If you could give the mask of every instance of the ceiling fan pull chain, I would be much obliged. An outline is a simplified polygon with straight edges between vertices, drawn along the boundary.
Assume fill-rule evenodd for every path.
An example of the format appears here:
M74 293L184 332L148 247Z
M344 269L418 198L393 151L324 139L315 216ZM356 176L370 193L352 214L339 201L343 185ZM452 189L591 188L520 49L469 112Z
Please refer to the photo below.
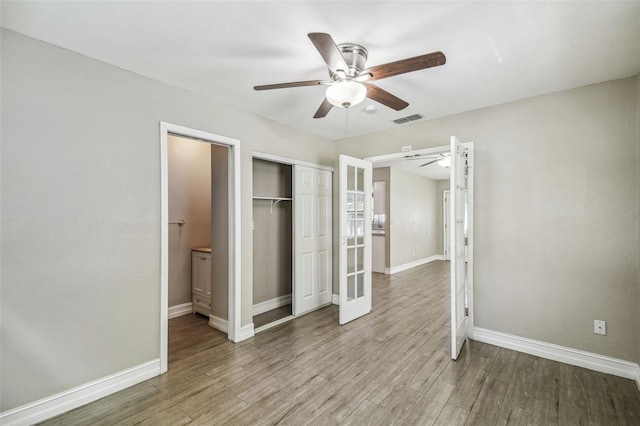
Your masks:
M346 107L345 110L346 110L345 115L345 134L348 134L348 130L349 114L350 107Z

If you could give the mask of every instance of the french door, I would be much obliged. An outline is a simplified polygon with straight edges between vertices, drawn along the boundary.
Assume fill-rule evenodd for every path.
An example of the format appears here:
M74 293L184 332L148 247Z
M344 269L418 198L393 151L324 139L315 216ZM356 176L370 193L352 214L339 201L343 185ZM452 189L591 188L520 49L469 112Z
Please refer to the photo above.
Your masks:
M451 278L451 327L452 359L457 359L462 347L468 336L467 303L468 265L466 261L467 199L467 186L468 178L467 149L456 137L452 135L450 147L451 153L450 178L449 211L449 234Z
M369 313L372 306L371 266L372 256L371 250L372 236L372 164L368 161L340 155L339 160L340 238L339 277L339 323L344 324Z

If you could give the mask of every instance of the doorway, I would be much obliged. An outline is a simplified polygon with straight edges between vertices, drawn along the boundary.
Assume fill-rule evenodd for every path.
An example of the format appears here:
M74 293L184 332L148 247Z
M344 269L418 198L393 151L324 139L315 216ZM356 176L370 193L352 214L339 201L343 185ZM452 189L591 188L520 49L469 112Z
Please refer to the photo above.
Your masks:
M447 160L451 168L450 173L449 195L447 200L450 207L448 234L450 247L448 251L452 260L451 265L451 298L452 306L451 310L452 338L452 359L457 358L461 345L461 336L473 338L473 175L473 143L461 143L453 136L450 145L414 151L396 153L366 158L364 159L374 164L392 161L411 161L415 158L426 165L439 160ZM393 225L393 216L386 219ZM435 157L428 161L424 161L426 157ZM454 188L456 193L455 197L452 195ZM445 242L439 246L444 247ZM444 204L441 212L444 212Z
M253 226L253 298L252 317L255 334L294 318L292 307L293 281L293 165L253 158L252 170L253 182L253 204L252 208Z
M224 170L225 187L227 206L226 211L221 213L219 219L226 222L226 246L219 249L222 261L226 263L227 276L226 278L227 298L226 302L227 314L226 328L228 339L236 342L240 340L240 263L240 184L240 141L226 137L169 123L160 122L160 153L161 157L160 184L160 210L161 230L160 253L160 334L159 338L161 373L166 373L168 362L168 313L169 293L168 289L169 275L169 226L180 226L180 218L169 218L168 180L168 142L171 135L207 143L212 146L212 153L215 149L213 145L226 152L226 157L216 156L219 162L213 170ZM170 220L179 223L169 225ZM214 220L211 224L212 228L216 226ZM202 290L206 297L206 289ZM210 158L214 161L214 155Z
M330 304L332 300L332 184L333 168L266 153L253 151L253 195L253 322L255 334Z

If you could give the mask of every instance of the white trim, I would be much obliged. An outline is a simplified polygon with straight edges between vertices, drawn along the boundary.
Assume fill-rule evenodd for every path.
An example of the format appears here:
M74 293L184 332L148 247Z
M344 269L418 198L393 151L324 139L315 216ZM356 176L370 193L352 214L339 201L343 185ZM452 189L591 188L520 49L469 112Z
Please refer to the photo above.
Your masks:
M474 170L475 166L474 159L474 142L468 142L461 144L468 149L467 154L468 165L467 188L468 229L467 230L467 306L468 310L467 323L468 330L467 334L469 338L474 338L474 272Z
M337 305L339 305L339 295L337 294L333 294L332 297L332 304Z
M281 296L268 300L253 305L252 311L254 316L264 313L277 308L291 304L292 298L292 294Z
M188 302L183 304L171 306L168 309L168 319L172 319L178 317L188 314L193 313L192 302Z
M393 267L389 268L385 268L385 272L384 273L388 275L393 274L413 268L428 263L438 260L444 260L444 255L434 255L429 257L420 259L407 263Z
M254 337L255 333L254 328L254 323L249 323L251 324L247 324L240 327L239 338L240 339L235 342L238 342Z
M159 350L160 356L160 373L162 374L166 372L168 368L168 262L168 166L168 134L169 130L162 121L160 127L160 194L161 198L160 219L161 228L160 264L160 344Z
M252 156L253 158L265 160L283 164L294 165L298 165L312 168L327 171L333 172L334 171L333 167L321 165L309 162L298 160L271 154L256 151L252 151Z
M213 328L225 333L228 333L228 321L225 319L223 319L214 315L210 314L209 317L209 323L207 324Z
M261 326L254 329L254 334L261 332L276 326L290 321L296 318L297 317L293 315L289 315L289 316L282 318L279 319Z
M205 142L229 146L229 257L228 310L230 320L228 324L228 338L235 342L240 341L241 302L241 198L240 141L235 139L165 122L160 122L161 208L160 221L161 219L160 281L160 368L162 373L167 372L168 294L168 151L167 146L169 133L201 140Z
M160 374L160 360L156 359L85 384L14 409L0 413L0 424L7 426L12 425L28 425L40 422L99 399L144 381Z
M504 333L477 327L474 330L474 340L506 348L552 360L626 378L635 380L640 389L640 366L636 363L575 349Z

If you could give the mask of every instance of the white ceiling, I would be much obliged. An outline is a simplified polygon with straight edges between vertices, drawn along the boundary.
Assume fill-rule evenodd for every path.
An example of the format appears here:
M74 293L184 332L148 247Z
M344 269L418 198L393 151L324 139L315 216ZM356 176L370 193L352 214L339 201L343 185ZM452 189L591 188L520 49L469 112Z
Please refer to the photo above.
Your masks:
M390 120L418 113L430 119L598 82L631 76L640 72L640 2L371 2L363 1L341 2L240 2L18 2L2 1L2 26L6 28L83 54L154 79L200 93L287 125L333 139L374 132L396 126ZM410 103L407 109L397 112L369 100L353 108L347 118L345 110L335 108L323 119L312 119L325 94L322 86L255 92L253 85L327 78L327 70L320 56L306 36L308 32L329 32L337 43L353 42L365 46L369 52L368 67L439 50L447 56L446 65L378 81L379 86ZM376 104L379 112L367 115L362 109L369 104Z

